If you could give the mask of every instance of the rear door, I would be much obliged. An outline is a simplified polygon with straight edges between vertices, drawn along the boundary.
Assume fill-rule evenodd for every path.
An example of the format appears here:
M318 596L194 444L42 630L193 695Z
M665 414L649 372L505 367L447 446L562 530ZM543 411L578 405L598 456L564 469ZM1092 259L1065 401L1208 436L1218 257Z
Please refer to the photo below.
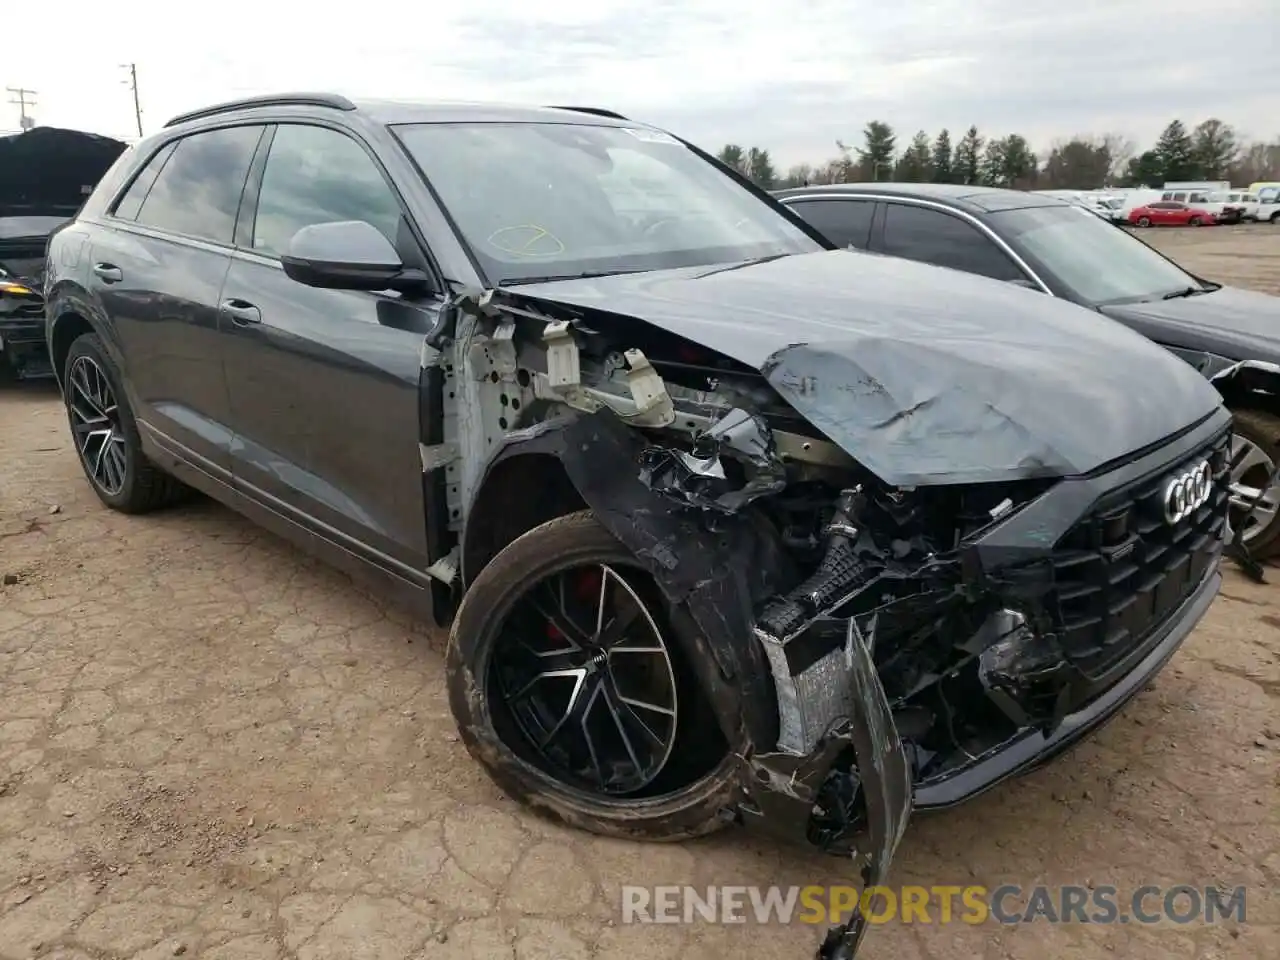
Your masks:
M297 229L317 223L364 219L395 242L406 264L428 267L425 253L408 228L400 198L367 146L348 130L322 125L283 123L274 128L254 172L236 249L222 292L221 326L227 335L226 370L235 437L233 463L237 486L265 506L392 573L420 572L428 565L420 439L419 386L424 338L437 319L444 301L434 297L413 298L394 293L324 290L297 283L284 274L279 258Z
M788 198L783 201L812 226L837 245L862 250L868 250L876 205L874 199L850 196L846 197L827 196L811 199L803 196L795 199Z
M886 200L872 249L889 255L952 268L998 280L1028 283L1040 289L1039 285L982 229L954 214L934 208Z
M239 125L198 132L168 143L152 157L106 214L113 229L92 231L90 282L113 323L133 408L146 438L225 482L230 480L230 429L218 318L218 296L231 261L230 252L243 189L252 160L265 129L262 125Z

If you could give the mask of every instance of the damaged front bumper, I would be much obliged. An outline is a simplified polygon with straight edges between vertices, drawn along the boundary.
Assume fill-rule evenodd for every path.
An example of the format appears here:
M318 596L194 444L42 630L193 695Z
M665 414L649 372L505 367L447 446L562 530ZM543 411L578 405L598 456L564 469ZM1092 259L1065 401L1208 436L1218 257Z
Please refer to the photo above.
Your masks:
M960 562L969 586L979 585L1013 608L1040 605L1039 631L1014 610L1000 608L965 645L975 655L966 667L1014 729L981 749L956 741L966 759L931 774L928 766L935 751L914 740L921 682L905 695L891 680L893 653L865 639L876 620L854 615L847 619L848 639L803 670L788 671L783 655L771 655L781 712L793 709L802 714L789 725L802 736L790 749L758 753L751 759L742 819L776 837L855 857L865 885L881 884L911 812L950 808L1051 760L1107 722L1161 670L1205 615L1221 584L1219 565L1226 537L1226 427L1217 416L1162 449L1096 477L1065 480L963 547ZM1197 471L1202 463L1211 463L1214 478L1197 510L1158 527L1160 505L1172 484ZM866 928L858 916L832 930L819 955L824 960L853 957ZM812 623L809 630L832 633L837 611ZM830 716L835 718L815 743L803 740Z
M524 454L553 455L596 518L646 566L672 602L683 604L705 639L716 665L700 678L723 729L747 732L736 818L769 834L853 858L864 884L882 884L912 811L955 805L1051 758L1107 720L1161 668L1202 617L1219 586L1218 564L1226 532L1226 445L1231 416L1220 409L1191 428L1132 459L1083 476L1048 482L1031 498L996 507L990 522L949 550L921 554L918 545L901 545L910 562L865 549L856 482L843 492L825 532L826 554L808 579L800 580L777 524L761 521L757 511L784 487L767 429L735 410L701 433L688 450L653 443L609 410L537 423L509 434L489 467ZM951 684L996 719L978 735L935 721ZM955 650L946 665L914 663L893 610L911 607L912 630L946 634L935 646ZM1183 484L1212 462L1213 483L1173 521L1159 511L1172 483ZM823 958L851 958L866 929L857 919L831 932ZM730 484L721 456L753 467L746 486Z

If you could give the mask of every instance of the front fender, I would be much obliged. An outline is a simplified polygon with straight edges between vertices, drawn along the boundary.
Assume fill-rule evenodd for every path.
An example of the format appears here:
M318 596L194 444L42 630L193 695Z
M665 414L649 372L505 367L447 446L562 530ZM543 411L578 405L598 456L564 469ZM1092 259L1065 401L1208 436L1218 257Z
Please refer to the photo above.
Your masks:
M1280 414L1280 364L1259 360L1245 360L1227 364L1208 375L1210 380L1218 389L1228 406L1233 408L1244 407Z
M723 724L730 730L743 722L753 744L773 744L778 730L776 702L767 662L752 635L753 611L757 604L783 589L792 568L777 536L747 512L727 519L715 533L708 531L686 508L646 487L639 479L638 455L644 446L643 438L608 411L585 415L571 414L507 434L505 445L486 466L486 477L510 457L532 454L550 455L559 461L574 488L599 521L641 561L672 603L683 604L704 635L720 674L703 678Z

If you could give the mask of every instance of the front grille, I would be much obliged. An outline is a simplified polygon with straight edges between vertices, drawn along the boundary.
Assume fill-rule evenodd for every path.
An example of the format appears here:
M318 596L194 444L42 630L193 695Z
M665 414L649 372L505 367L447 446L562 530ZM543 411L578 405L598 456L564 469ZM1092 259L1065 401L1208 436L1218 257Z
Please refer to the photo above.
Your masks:
M1085 676L1096 679L1142 645L1198 586L1223 548L1228 504L1228 433L1149 477L1108 493L1058 542L1053 555L1057 600L1057 629L1064 654ZM1202 460L1209 461L1214 476L1208 500L1188 517L1171 525L1165 518L1163 492L1168 481Z

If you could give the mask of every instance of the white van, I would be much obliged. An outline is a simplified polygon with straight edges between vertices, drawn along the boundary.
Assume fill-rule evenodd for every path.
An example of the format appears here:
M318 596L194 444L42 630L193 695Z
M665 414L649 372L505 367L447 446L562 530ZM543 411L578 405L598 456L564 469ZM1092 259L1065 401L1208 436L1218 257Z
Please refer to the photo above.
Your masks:
M1210 194L1204 206L1218 218L1227 220L1254 221L1258 220L1258 211L1259 205L1257 196L1243 189L1236 188L1229 191L1216 191ZM1232 211L1237 211L1236 215L1232 217Z
M1171 190L1166 188L1159 197L1163 201L1174 201L1197 206L1209 203L1210 190L1203 188L1181 188Z
M1249 192L1257 197L1258 207L1257 217L1258 221L1280 225L1280 181L1259 181L1250 185Z

